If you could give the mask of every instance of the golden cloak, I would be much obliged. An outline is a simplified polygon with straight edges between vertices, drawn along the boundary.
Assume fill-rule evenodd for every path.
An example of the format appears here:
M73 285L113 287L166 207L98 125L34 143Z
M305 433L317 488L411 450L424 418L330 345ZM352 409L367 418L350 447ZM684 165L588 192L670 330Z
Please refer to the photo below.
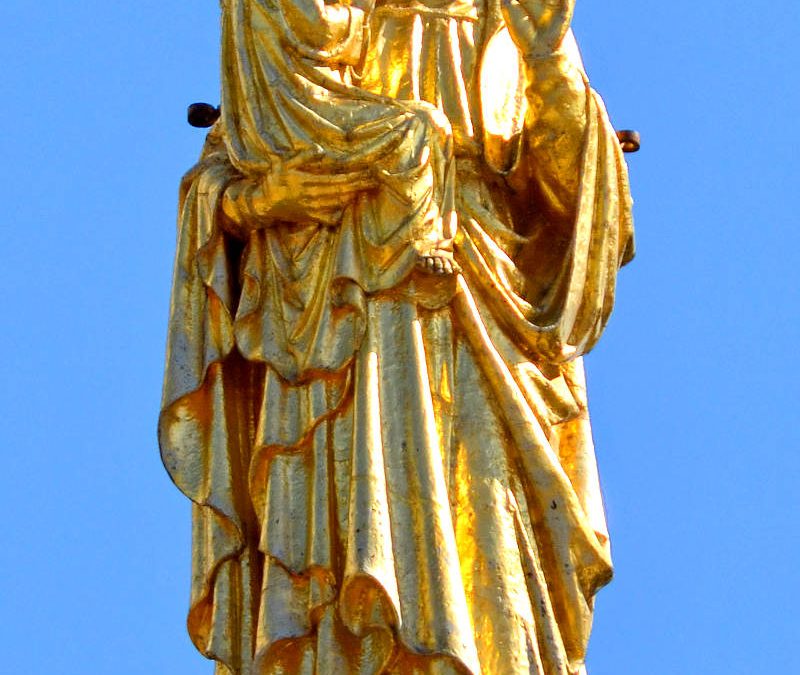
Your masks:
M343 270L373 265L371 248L354 243L347 229L274 222L239 240L221 228L221 202L227 187L248 175L231 157L231 116L251 136L259 133L258 121L245 116L223 86L223 120L210 135L200 163L183 179L159 441L166 469L193 505L193 569L189 632L199 651L217 662L218 674L305 673L582 673L596 591L611 579L612 567L588 416L581 356L596 343L611 313L618 268L633 255L631 205L624 160L602 103L590 87L574 51L525 65L515 58L501 65L522 75L513 113L515 132L502 142L506 166L497 163L483 121L489 102L481 100L480 71L491 38L503 30L498 8L465 0L379 3L372 22L372 41L361 85L385 97L432 102L446 115L455 132L458 229L454 250L462 271L445 294L430 293L425 280L403 273L394 284L371 289ZM230 78L230 43L223 44L223 79Z

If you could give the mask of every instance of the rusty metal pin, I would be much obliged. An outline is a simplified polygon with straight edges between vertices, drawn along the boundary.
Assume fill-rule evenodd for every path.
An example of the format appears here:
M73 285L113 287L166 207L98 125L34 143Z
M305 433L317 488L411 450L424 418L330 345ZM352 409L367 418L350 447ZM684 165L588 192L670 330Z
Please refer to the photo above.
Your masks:
M641 148L641 137L639 132L632 130L617 130L617 136L621 145L623 152L628 153L633 153L638 152Z
M220 109L208 103L193 103L188 107L187 116L187 120L190 125L197 128L210 128L220 118Z

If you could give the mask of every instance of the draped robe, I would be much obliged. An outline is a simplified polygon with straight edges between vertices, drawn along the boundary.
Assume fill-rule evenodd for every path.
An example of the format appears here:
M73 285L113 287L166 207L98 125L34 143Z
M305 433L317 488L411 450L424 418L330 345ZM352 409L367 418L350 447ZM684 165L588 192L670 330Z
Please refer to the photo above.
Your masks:
M165 465L176 484L193 502L193 567L188 632L221 674L368 673L575 674L583 671L596 591L612 578L610 551L590 429L582 357L598 340L612 309L618 268L633 254L631 208L624 160L602 103L591 89L574 49L526 65L515 57L499 64L521 76L517 90L504 105L515 128L497 143L485 126L493 101L481 100L481 67L492 39L504 31L498 7L465 1L388 2L378 4L372 22L372 40L361 85L380 96L433 103L447 116L455 135L458 229L454 251L462 272L435 284L411 273L370 288L356 272L374 266L375 248L344 227L275 222L237 238L222 226L222 203L231 187L247 180L227 119L247 120L223 86L223 120L210 134L202 159L183 180L159 440ZM251 120L244 138L259 139L259 125ZM344 219L359 224L358 202ZM223 80L232 76L224 59Z

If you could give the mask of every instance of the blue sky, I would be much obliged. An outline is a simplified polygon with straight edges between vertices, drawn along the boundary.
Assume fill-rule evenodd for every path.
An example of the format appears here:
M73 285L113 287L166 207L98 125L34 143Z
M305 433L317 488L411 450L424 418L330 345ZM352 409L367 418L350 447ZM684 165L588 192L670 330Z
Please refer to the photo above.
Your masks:
M800 84L794 47L800 30L800 7L786 0L767 3L621 0L602 4L578 0L575 27L594 86L602 92L616 126L641 130L644 150L630 159L638 232L638 258L621 273L618 308L602 343L587 360L593 417L618 575L600 595L589 663L591 675L753 674L794 671L797 662L800 449L798 211ZM3 672L73 675L211 674L213 668L195 653L183 631L189 580L189 509L160 466L155 436L171 272L178 179L198 154L203 134L185 124L185 106L194 100L218 100L218 3L169 0L127 2L5 0L0 7L0 90L4 261L1 267L3 376L0 380L0 501L5 520L0 548L0 620L4 636Z

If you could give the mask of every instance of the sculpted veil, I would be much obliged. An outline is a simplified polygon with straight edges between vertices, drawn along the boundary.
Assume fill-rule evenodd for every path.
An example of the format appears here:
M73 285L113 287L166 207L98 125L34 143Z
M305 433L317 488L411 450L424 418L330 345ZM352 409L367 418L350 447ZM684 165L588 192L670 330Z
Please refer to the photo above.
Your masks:
M591 89L569 27L573 0L379 0L347 3L318 0L222 0L222 103L200 160L182 181L163 401L158 433L164 465L193 505L193 564L188 633L219 675L428 673L574 675L583 673L595 594L613 575L588 413L582 357L599 339L612 310L618 269L633 257L631 202L622 150L599 96Z

